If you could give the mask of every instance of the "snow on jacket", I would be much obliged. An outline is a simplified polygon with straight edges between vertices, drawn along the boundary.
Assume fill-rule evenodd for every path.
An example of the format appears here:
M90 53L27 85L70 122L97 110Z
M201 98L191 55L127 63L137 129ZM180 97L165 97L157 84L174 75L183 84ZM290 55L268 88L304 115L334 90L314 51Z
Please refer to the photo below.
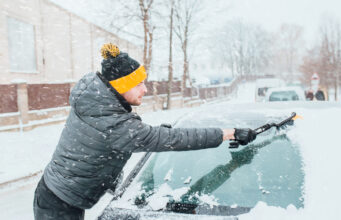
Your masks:
M142 122L140 117L135 113L131 112L131 107L119 93L112 88L100 73L88 73L76 84L71 93L70 100L71 109L60 139L52 158L44 172L44 179L49 189L68 204L81 208L90 208L97 202L107 189L112 188L115 181L133 152L183 151L217 147L222 143L223 135L221 128L202 128L198 129L192 128L169 128L161 126L153 127Z

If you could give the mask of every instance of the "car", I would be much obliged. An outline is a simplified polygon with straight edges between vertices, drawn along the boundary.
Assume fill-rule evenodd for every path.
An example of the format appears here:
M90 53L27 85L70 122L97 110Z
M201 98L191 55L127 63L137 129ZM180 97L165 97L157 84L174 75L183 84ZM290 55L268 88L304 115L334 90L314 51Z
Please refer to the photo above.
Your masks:
M291 141L285 134L277 133L276 129L272 129L258 136L254 142L246 146L241 146L235 150L229 149L229 142L223 142L218 148L194 151L178 152L147 153L136 166L121 186L117 189L113 200L107 207L99 218L100 220L117 219L238 219L238 215L249 212L259 201L263 201L272 206L276 206L286 208L290 203L299 209L304 206L303 190L304 174L302 167L303 162L297 144ZM256 128L266 123L280 121L287 116L283 114L283 110L289 106L284 103L268 103L245 104L235 105L225 103L210 106L203 110L189 115L178 121L174 127L245 127ZM307 104L315 104L311 102L295 102L295 108ZM269 114L264 109L272 109Z
M282 79L274 78L262 78L256 80L255 93L255 100L256 102L260 102L264 101L265 96L268 89L271 88L276 87L280 87L285 85L284 81Z
M304 101L306 100L304 92L302 88L295 86L291 86L287 87L271 88L267 91L265 98L265 101L271 102L278 101Z

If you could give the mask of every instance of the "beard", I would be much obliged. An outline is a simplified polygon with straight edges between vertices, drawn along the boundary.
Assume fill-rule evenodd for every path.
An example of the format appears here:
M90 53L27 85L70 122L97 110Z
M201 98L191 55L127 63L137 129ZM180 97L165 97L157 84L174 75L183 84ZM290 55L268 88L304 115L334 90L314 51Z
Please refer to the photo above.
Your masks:
M142 103L142 97L139 97L131 103L129 103L133 106L140 106Z

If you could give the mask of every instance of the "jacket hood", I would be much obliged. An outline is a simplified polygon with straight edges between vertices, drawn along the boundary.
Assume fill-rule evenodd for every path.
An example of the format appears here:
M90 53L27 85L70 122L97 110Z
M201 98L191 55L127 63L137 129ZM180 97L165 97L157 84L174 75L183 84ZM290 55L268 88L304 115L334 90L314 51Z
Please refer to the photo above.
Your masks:
M69 100L71 107L74 108L77 113L81 115L92 116L100 116L111 115L115 113L122 113L131 112L131 107L129 103L113 88L110 85L101 75L100 73L89 73L79 80L79 81L74 87L71 92Z

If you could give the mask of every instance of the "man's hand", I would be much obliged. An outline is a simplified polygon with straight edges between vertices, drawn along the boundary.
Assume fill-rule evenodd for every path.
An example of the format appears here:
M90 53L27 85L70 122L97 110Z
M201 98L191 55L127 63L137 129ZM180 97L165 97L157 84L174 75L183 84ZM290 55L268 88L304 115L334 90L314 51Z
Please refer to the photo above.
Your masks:
M223 129L223 141L234 139L235 139L234 133L235 135L235 129Z
M235 140L236 140L242 145L246 145L251 142L255 139L257 134L256 133L254 130L247 128L239 128L241 129L236 128L234 134Z

